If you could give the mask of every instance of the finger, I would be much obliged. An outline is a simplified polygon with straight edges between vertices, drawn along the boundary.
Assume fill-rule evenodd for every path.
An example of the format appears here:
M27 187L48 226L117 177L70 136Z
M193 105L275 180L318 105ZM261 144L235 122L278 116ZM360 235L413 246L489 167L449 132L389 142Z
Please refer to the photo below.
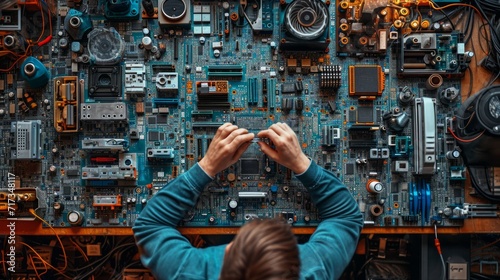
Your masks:
M262 152L269 156L270 158L274 160L278 158L278 154L276 150L272 149L269 145L263 142L257 142Z
M235 125L230 125L226 127L221 131L220 138L223 139L227 139L234 131L238 130L238 127Z
M275 123L277 124L273 124L269 129L274 131L277 135L281 135L285 132L281 126L280 124L282 123Z
M259 132L258 137L267 138L272 142L277 142L280 136L273 130L269 129L267 130L266 130Z
M253 139L254 135L253 133L248 133L248 130L243 128L238 128L240 129L233 130L226 138L225 136L225 140L228 144L229 143L233 142L235 138L241 135L246 135L248 138L248 135L253 135L251 136ZM249 141L252 139L248 140Z
M286 132L292 133L295 134L295 133L287 123L278 123L280 127L281 128Z
M233 162L236 162L241 156L248 148L251 144L251 142L246 142L240 146L237 151L234 155L233 158Z
M224 123L224 124L220 126L217 130L216 134L215 134L214 138L216 138L221 135L222 131L227 127L233 124L229 123Z

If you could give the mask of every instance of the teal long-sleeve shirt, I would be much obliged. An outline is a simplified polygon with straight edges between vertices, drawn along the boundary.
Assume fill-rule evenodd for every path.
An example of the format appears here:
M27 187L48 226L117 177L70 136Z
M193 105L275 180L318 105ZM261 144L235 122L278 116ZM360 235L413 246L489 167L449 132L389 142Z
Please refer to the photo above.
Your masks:
M206 248L195 248L190 243L176 228L186 211L192 208L205 186L213 180L203 171L199 165L195 165L188 171L171 182L154 196L140 214L133 227L134 234L141 254L142 263L151 270L156 279L161 280L184 279L194 280L203 279L218 279L221 271L226 245L215 246ZM300 279L328 280L339 278L354 253L363 223L361 214L353 197L344 185L330 172L325 170L313 162L304 173L296 176L308 190L311 196L312 202L316 205L322 220L308 242L299 246L299 251L301 264Z

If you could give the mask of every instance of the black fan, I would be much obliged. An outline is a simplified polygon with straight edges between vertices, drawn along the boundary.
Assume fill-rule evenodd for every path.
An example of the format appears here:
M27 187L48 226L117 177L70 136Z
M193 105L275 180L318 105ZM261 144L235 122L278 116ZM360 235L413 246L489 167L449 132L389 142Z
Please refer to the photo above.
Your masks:
M287 30L290 34L298 39L309 40L314 40L324 35L329 23L329 12L327 6L322 2L318 0L295 0L287 8L285 12L285 25Z

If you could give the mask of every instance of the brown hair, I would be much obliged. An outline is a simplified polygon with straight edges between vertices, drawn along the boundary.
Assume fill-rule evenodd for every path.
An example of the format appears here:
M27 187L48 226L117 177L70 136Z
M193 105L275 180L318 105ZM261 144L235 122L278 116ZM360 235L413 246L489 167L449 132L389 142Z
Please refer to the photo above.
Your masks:
M265 219L261 220L255 220L243 226L240 231L236 236L231 246L225 255L220 277L220 280L279 280L277 279L290 280L299 279L300 263L297 241L288 224L283 221L274 219Z

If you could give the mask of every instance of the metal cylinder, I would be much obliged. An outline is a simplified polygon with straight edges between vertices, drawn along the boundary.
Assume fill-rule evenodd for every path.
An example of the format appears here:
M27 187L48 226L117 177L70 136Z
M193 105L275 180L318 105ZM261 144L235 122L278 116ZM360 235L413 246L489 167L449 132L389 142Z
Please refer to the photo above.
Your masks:
M431 74L427 80L426 83L426 88L429 90L435 90L439 88L442 84L443 83L443 79L441 75L437 74Z
M366 188L368 192L376 194L381 193L383 190L383 186L381 182L379 180L375 179L371 179L367 181Z

